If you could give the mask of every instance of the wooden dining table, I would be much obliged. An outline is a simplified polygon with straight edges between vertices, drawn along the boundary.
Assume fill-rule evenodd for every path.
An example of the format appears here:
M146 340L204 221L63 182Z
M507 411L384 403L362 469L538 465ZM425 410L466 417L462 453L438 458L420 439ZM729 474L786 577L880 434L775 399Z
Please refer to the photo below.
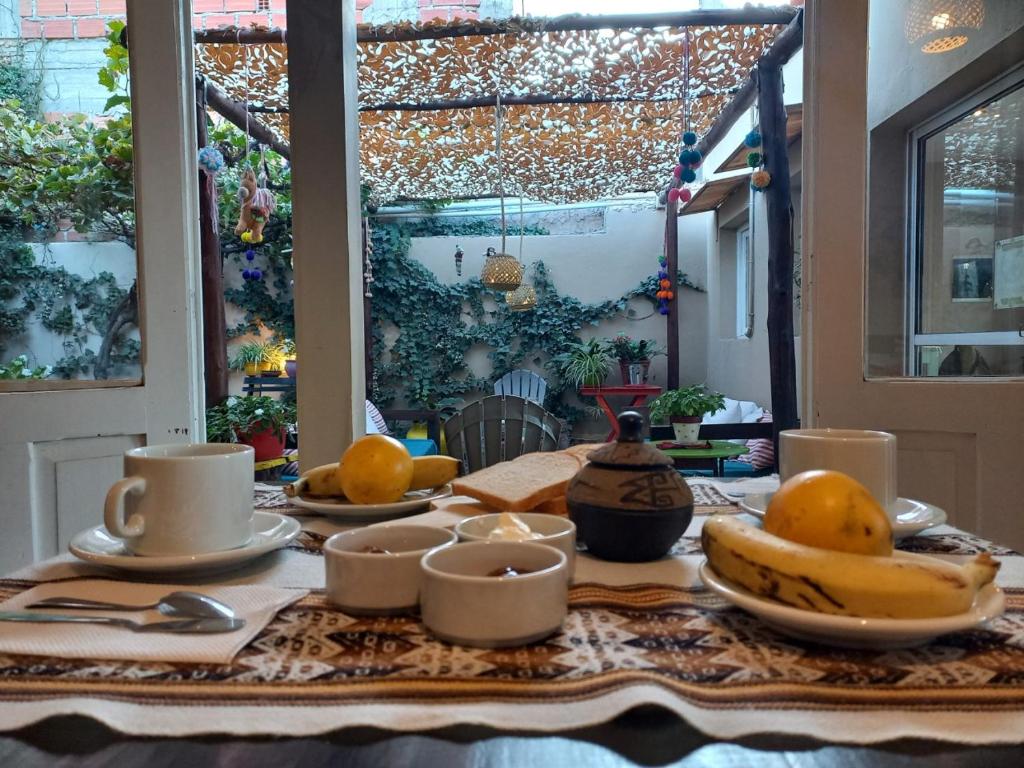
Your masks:
M902 549L960 561L986 550L999 559L1008 612L985 628L951 634L916 650L850 651L786 638L708 593L697 578L700 527L710 514L743 514L714 483L692 479L697 515L668 558L650 564L611 564L580 554L563 633L525 648L487 651L450 646L430 638L415 615L358 618L344 615L324 600L321 546L328 535L354 524L304 515L271 486L258 486L258 507L300 517L303 533L288 547L239 570L182 582L200 591L204 585L260 584L312 590L280 613L230 664L147 663L0 654L0 766L300 765L591 766L650 765L727 766L1024 766L1024 556L947 525L900 542ZM0 600L44 582L120 577L62 556L0 578ZM449 499L410 521L443 526L480 509L469 499Z

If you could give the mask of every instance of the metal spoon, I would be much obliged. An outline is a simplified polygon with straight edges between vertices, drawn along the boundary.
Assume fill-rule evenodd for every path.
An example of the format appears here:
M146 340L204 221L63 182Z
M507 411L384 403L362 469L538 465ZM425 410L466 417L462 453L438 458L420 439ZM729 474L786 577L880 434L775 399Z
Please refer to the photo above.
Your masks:
M235 631L244 627L245 619L220 617L214 618L197 618L143 623L116 617L49 614L32 613L27 611L12 611L0 613L0 621L6 621L40 623L84 623L112 625L128 629L135 632L202 633L221 633Z
M30 604L26 608L56 608L123 611L141 611L155 609L165 616L197 618L232 618L236 615L231 607L211 597L198 593L187 591L176 591L164 596L151 605L128 605L70 597L52 597Z

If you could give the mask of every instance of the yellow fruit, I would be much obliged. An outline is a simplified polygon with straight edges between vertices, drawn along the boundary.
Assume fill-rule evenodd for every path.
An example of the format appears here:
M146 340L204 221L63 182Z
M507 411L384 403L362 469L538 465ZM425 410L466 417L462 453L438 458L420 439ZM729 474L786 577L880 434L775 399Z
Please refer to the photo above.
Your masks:
M349 446L341 457L338 468L338 475L344 495L352 502L358 504L376 504L396 502L409 490L413 474L413 461L406 448L396 439L381 434L374 434L362 437Z
M878 556L891 556L893 548L893 535L890 521L886 513L865 487L851 477L843 473L829 470L811 470L796 475L787 480L771 498L764 519L764 530L787 540L809 546L849 553Z
M413 474L409 490L426 489L444 485L457 477L461 463L461 461L453 457L436 455L438 456L422 456L413 458Z
M287 496L292 497L299 495L311 497L337 497L343 495L338 475L338 462L322 465L304 472L296 483L286 485L283 490Z

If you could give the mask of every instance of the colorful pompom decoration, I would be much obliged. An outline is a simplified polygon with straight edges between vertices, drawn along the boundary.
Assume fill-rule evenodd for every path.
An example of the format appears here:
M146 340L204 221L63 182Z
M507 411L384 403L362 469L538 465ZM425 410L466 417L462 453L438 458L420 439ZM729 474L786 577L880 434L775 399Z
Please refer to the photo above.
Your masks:
M692 131L685 131L682 137L684 145L691 146L695 145L698 139L696 133Z
M673 171L673 175L676 179L680 177L684 169L682 165L676 165Z
M212 146L205 146L198 151L198 164L201 170L211 176L215 175L224 168L225 160L222 153L216 148Z
M752 168L757 167L762 164L763 157L761 153L756 151L752 151L747 154L747 165Z
M690 166L697 166L701 164L702 158L702 153L696 149L692 149L690 152Z
M692 198L692 194L690 190L684 188L678 190L678 201L685 203L690 201Z
M245 253L245 257L247 261L252 262L255 258L255 252L252 248L248 248Z
M771 181L771 176L767 171L759 170L751 174L751 187L759 191L768 187Z
M696 179L696 172L691 168L685 168L682 173L681 178L683 182L688 183L694 182Z
M252 279L252 271L248 269L244 269L242 273L242 276L244 280L248 281L248 280Z
M761 146L762 142L762 137L758 129L753 129L744 137L744 144L750 148L757 148Z
M667 198L669 202L677 202L679 199L680 190L677 188L668 189Z

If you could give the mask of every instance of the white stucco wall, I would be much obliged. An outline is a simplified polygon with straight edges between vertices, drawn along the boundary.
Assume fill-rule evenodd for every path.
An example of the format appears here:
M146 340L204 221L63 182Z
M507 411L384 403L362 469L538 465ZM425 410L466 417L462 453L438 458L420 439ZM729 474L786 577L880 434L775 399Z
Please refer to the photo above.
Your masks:
M558 290L590 303L618 297L656 271L663 246L665 212L651 203L642 207L607 208L604 231L587 234L526 236L522 260L528 265L542 260ZM431 269L440 281L451 284L480 275L487 247L500 247L499 237L459 237L413 238L409 255ZM705 381L706 373L707 294L684 289L679 297L680 349L680 379L683 384ZM582 336L610 337L622 332L636 338L652 338L665 345L667 329L665 320L647 300L633 300L627 312L592 329L583 329ZM687 218L680 220L680 267L696 285L704 286L707 278L705 227ZM663 355L652 362L651 382L665 386L667 360ZM602 435L608 430L601 420L579 425L573 436ZM469 357L472 369L481 376L489 371L485 349ZM462 278L456 275L453 256L457 243L465 253ZM508 251L518 253L518 239L509 240ZM609 375L609 381L619 382L617 369Z
M68 272L87 278L98 276L102 272L113 273L117 286L126 290L131 287L137 273L136 251L120 241L99 242L33 243L29 244L37 262L53 267L64 267ZM27 355L31 366L51 365L68 353L64 348L66 337L50 332L33 316L26 333L10 340L3 355L5 362L21 354ZM89 334L85 347L98 353L102 339L102 335ZM138 330L134 328L129 335L138 340ZM74 354L81 353L76 344Z

